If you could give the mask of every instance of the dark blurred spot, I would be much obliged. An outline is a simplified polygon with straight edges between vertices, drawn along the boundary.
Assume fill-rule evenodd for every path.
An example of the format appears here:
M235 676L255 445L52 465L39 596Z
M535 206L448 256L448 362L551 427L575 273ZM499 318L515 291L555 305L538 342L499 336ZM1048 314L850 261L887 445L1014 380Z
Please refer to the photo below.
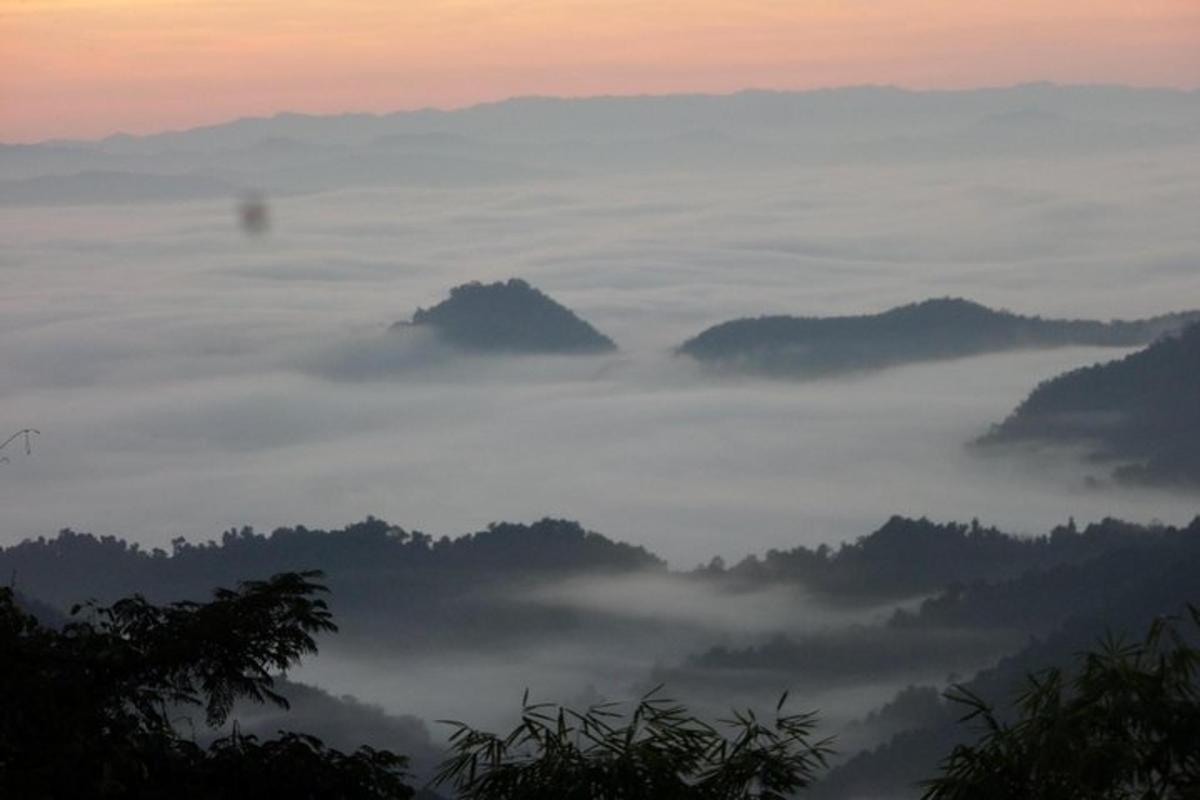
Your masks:
M270 223L269 211L265 198L259 195L251 195L244 198L239 205L239 220L243 231L249 235L261 235L269 229Z

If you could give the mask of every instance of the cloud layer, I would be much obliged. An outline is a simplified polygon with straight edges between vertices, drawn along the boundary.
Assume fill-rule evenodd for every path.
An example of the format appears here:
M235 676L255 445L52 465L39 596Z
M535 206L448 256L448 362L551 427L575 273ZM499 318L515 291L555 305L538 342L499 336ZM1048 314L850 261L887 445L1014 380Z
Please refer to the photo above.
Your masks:
M962 446L1006 414L1039 380L1119 353L1073 348L999 355L805 384L712 378L669 351L708 325L741 315L865 313L932 296L958 295L1023 313L1098 318L1147 316L1194 305L1200 295L1199 170L1196 148L1171 144L1063 156L1054 148L1013 156L914 158L904 145L868 160L810 161L782 158L770 169L739 158L683 171L640 167L452 188L424 185L346 189L272 198L272 232L250 239L237 228L235 198L161 204L0 208L0 391L5 426L43 429L33 456L0 465L5 542L70 526L162 544L179 534L201 539L231 525L340 524L372 513L437 535L460 533L498 519L575 518L606 534L644 544L679 564L862 535L892 513L983 519L1016 531L1111 514L1182 522L1196 511L1194 497L1084 486L1087 467L1057 453L1038 460L981 457ZM386 336L386 326L442 299L456 283L523 277L619 340L621 352L592 358L455 358L432 340Z

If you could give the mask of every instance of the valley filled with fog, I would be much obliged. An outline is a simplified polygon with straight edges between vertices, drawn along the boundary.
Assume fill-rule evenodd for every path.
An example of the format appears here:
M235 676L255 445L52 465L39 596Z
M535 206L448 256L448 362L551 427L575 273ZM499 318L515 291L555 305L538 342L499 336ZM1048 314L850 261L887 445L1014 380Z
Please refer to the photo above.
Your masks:
M1070 518L1187 525L1200 509L1196 488L1123 485L1079 449L972 446L1043 381L1137 348L1033 348L808 379L742 376L711 371L674 349L706 328L737 317L862 315L929 298L960 297L1023 314L1072 319L1132 319L1200 308L1200 94L1033 86L1001 91L920 94L880 90L703 98L515 102L459 112L328 118L285 116L155 137L0 147L0 420L9 429L38 428L32 447L0 463L1 546L71 528L167 549L175 537L204 542L231 528L336 528L373 515L408 530L452 539L495 523L563 519L658 555L666 564L611 573L539 576L504 588L514 616L496 621L504 636L442 640L416 625L363 627L290 676L407 715L501 721L526 687L557 701L631 696L661 680L714 709L743 699L756 704L788 687L839 726L867 715L906 686L971 675L1024 644L1035 628L1007 623L983 634L895 633L901 651L917 641L941 657L803 682L781 667L733 675L731 650L814 636L835 656L861 626L876 627L942 590L936 582L881 597L819 597L790 583L732 586L685 571L719 557L729 565L770 550L854 542L896 516L992 525L1009 534L1045 534ZM392 329L464 283L524 279L614 340L618 350L582 356L462 353L423 329ZM237 209L250 192L263 197L271 225L262 234L243 231Z

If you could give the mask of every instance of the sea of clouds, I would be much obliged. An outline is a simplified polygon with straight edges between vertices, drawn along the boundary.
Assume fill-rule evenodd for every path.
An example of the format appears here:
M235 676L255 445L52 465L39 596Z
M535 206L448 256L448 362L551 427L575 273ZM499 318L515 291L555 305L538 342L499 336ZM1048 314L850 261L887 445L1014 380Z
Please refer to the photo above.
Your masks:
M1195 496L1085 485L1085 476L1104 472L1062 454L982 457L964 445L1005 416L1041 379L1121 353L1077 348L996 355L809 382L716 378L671 353L672 347L711 324L743 315L862 313L933 296L961 296L1024 313L1074 317L1137 317L1200 305L1199 161L1193 148L1069 158L1021 158L885 164L783 165L779 168L564 177L483 187L354 189L273 198L271 232L250 238L236 225L235 198L169 203L4 208L0 213L0 394L6 428L37 427L34 453L0 465L5 542L73 527L161 545L178 535L204 539L229 526L336 525L372 514L437 535L464 533L494 521L566 516L611 536L645 545L678 564L862 536L892 513L984 521L1017 531L1040 531L1073 515L1084 521L1108 515L1182 522L1196 512ZM622 348L615 355L581 358L467 358L411 334L389 334L386 326L440 300L453 284L522 276L612 336Z

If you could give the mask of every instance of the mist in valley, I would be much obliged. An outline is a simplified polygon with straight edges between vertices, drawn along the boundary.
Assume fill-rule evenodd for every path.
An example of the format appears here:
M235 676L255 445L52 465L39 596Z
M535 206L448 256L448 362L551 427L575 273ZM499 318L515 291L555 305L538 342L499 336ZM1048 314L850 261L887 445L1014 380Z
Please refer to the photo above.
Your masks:
M403 620L361 607L291 679L377 706L338 711L313 694L311 727L346 712L420 748L426 763L446 732L432 721L450 717L498 727L511 719L526 688L537 698L578 705L639 696L660 681L710 715L737 704L769 705L785 689L863 747L885 739L851 726L913 684L938 687L971 676L1050 631L1027 621L953 622L921 608L947 588L939 582L886 597L822 594L799 582L739 579L734 567L749 555L855 542L896 516L984 524L1021 537L1110 518L1185 527L1197 514L1197 490L1114 484L1105 465L1067 447L981 449L972 445L1044 380L1137 348L1068 347L1020 350L797 381L712 372L674 349L709 326L742 316L866 314L929 298L960 297L1023 314L1099 320L1146 317L1200 307L1200 104L1196 93L1037 86L960 93L903 93L886 90L596 101L520 101L458 112L334 118L284 116L146 138L0 147L0 396L9 428L38 427L32 451L0 464L4 547L71 528L169 550L177 536L199 543L229 529L336 528L372 515L409 531L453 539L497 523L565 519L663 559L634 568L528 575L473 564L407 588L433 616ZM617 351L587 356L465 353L419 327L393 329L462 283L524 279L616 341ZM270 212L270 228L251 236L238 225L238 202L260 191ZM335 594L360 580L359 566L330 571ZM463 635L451 622L470 618L488 635Z

